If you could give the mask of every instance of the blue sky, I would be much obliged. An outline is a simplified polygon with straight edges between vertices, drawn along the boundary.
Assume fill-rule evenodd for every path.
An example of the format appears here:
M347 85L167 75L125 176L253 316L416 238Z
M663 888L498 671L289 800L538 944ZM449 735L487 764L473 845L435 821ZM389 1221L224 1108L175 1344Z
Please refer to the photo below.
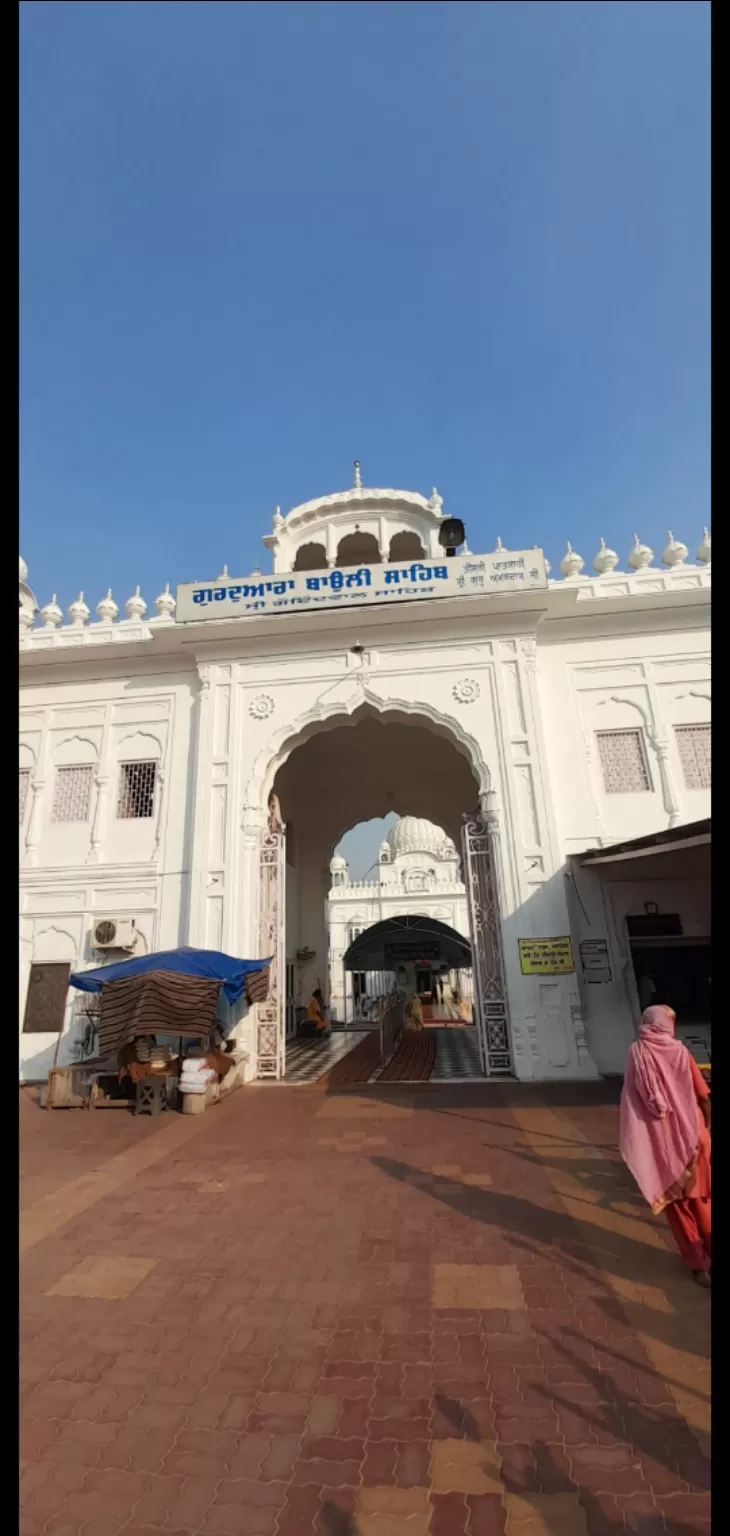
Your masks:
M694 548L709 517L709 6L700 0L422 3L230 3L34 0L21 6L21 548L41 604L56 590L64 608L82 587L93 606L110 584L120 605L139 582L150 604L163 584L259 565L273 510L350 485L352 459L362 460L364 484L441 490L446 508L464 519L472 549L540 544L556 565L568 538L590 562L601 534L624 558L635 529L660 552L669 527Z

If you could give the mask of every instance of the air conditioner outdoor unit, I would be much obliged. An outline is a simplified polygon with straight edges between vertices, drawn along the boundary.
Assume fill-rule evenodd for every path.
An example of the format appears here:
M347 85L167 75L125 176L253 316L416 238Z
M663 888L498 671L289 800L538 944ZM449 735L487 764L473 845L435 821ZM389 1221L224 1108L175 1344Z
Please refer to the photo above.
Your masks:
M133 919L104 918L97 921L93 928L93 946L98 949L134 949L138 937Z

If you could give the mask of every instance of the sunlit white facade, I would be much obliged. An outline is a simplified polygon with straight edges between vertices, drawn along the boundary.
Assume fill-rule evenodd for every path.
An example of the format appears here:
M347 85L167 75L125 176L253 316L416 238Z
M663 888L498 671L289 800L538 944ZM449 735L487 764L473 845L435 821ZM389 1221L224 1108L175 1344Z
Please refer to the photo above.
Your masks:
M29 981L51 977L41 967L99 964L99 920L131 925L136 954L188 943L248 957L264 954L261 926L262 847L275 794L286 829L286 888L274 938L285 952L288 1011L305 1002L317 978L329 978L329 955L344 944L351 905L366 919L396 897L388 881L412 869L404 850L354 902L332 886L331 860L342 835L358 822L390 813L434 823L459 850L463 817L478 806L488 814L498 877L500 926L514 1072L523 1079L572 1078L620 1070L635 1026L635 996L627 982L626 912L652 901L685 912L689 932L710 932L703 892L622 890L619 907L597 907L591 922L611 953L610 980L587 986L577 943L573 971L526 975L520 941L570 937L573 931L566 881L570 855L709 815L709 539L691 561L686 546L671 537L659 564L637 538L624 570L603 544L588 572L580 555L568 549L559 577L546 579L539 550L468 556L441 579L441 497L362 487L358 473L352 489L308 502L275 520L266 541L287 597L203 606L179 623L169 588L157 598L153 617L138 590L119 613L111 593L99 600L94 620L82 594L64 616L54 600L39 610L24 569L20 573L20 1052L23 1077L43 1078L53 1059L71 1060L79 1026L68 1001L60 1017L26 1009ZM464 903L454 853L422 861L431 904L463 931ZM255 1010L240 1022L255 1076L258 1052ZM381 566L403 571L397 588L384 582Z

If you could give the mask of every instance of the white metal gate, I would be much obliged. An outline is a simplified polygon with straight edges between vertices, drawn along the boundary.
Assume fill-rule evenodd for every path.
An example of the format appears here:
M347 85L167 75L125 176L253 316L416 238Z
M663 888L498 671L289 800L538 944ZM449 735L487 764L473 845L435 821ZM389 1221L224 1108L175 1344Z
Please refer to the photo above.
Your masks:
M474 982L474 1016L478 1031L482 1066L486 1077L511 1076L513 1069L502 948L501 915L498 894L498 875L494 865L494 850L488 825L480 811L465 818L462 831L463 871L467 895Z
M257 1033L257 1076L261 1079L281 1078L284 1074L286 1049L285 1032L286 998L285 945L285 828L270 814L268 828L262 835L260 857L260 918L259 925L260 955L271 957L269 992L266 1002L258 1004Z

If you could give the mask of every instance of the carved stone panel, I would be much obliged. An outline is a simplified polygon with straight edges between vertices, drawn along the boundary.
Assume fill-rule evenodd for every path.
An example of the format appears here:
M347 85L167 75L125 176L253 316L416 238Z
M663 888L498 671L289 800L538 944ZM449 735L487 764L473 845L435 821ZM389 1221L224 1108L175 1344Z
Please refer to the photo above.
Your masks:
M60 1033L63 1027L69 986L70 966L68 962L33 964L30 971L23 1026L23 1033Z

